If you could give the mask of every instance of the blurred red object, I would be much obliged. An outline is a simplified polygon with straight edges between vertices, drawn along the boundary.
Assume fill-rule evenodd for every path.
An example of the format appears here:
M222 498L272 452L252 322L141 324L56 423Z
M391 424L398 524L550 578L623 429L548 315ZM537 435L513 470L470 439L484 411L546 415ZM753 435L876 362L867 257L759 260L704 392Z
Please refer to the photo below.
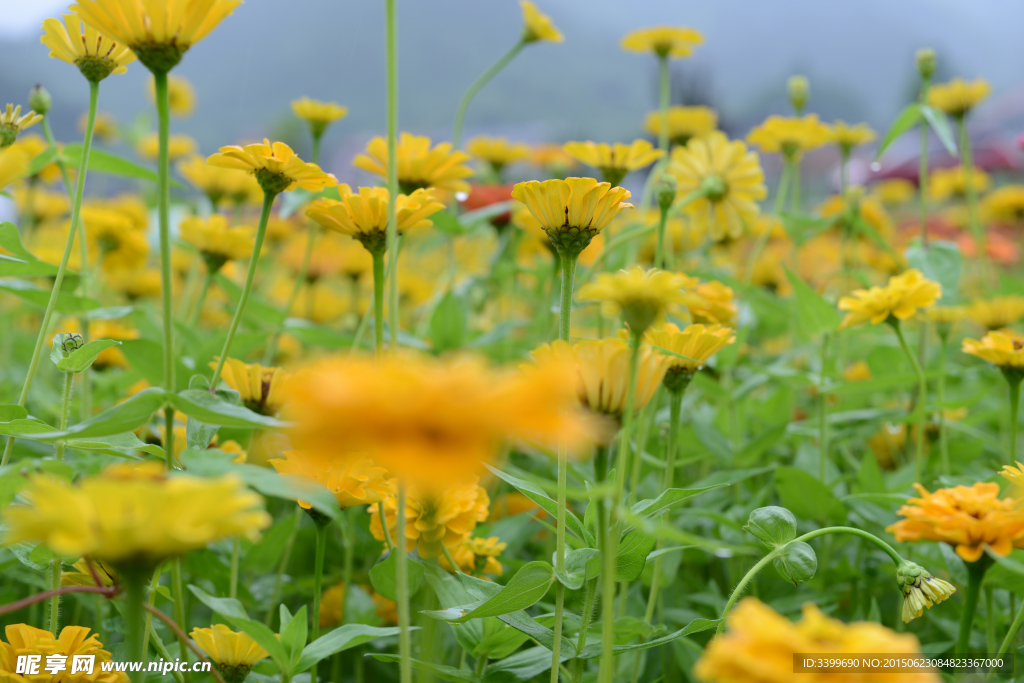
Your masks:
M503 184L473 184L466 199L462 202L462 206L465 211L472 211L484 208L491 205L511 200L511 193L514 186ZM491 224L500 229L508 225L511 220L511 212L505 212L490 218Z

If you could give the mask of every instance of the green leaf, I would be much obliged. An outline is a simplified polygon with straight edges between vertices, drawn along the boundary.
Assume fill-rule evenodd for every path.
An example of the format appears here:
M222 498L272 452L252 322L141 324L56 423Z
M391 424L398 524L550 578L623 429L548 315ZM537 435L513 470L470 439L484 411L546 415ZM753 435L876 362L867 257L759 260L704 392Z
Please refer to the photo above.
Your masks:
M823 522L842 523L846 517L846 511L842 502L837 499L829 488L815 477L807 472L793 467L781 467L776 470L776 486L781 502L799 518L817 520Z
M166 452L160 446L143 442L132 431L122 434L84 439L72 439L67 442L67 446L76 449L85 451L96 452L123 457L131 455L135 450L151 454L163 458Z
M4 404L0 406L0 422L5 422L17 419L22 419L26 418L28 414L25 407L15 404Z
M830 303L818 294L804 281L787 267L783 266L787 276L794 289L798 327L808 338L812 338L821 333L833 332L839 325L841 318L834 305Z
M526 564L493 596L476 604L453 608L437 612L424 612L427 614L450 622L461 623L470 619L491 616L499 616L520 611L534 604L544 596L554 581L554 573L551 565L541 561L534 561Z
M643 571L647 557L653 549L657 541L655 536L646 534L635 529L628 532L620 542L616 558L615 581L628 583L637 579Z
M904 253L909 265L919 270L929 279L939 283L942 288L942 298L948 301L955 301L958 296L963 261L959 246L955 243L942 240L931 240L927 249L916 243L908 247Z
M397 601L397 556L393 551L384 559L372 567L369 572L371 583L376 591L388 599ZM414 594L419 588L422 582L424 573L423 566L411 557L407 557L406 567L407 571L407 582L410 595Z
M557 518L558 507L556 502L547 496L541 488L531 483L508 474L485 464L487 469L539 505L553 518ZM583 525L573 512L565 510L566 528L591 547L596 546L596 539L585 529Z
M683 628L673 633L642 643L630 645L613 645L613 652L617 654L657 647L682 637L696 633L716 628L722 619L715 619L697 618ZM588 645L581 650L578 656L581 659L592 659L600 657L602 653L602 644L600 642Z
M241 602L233 598L223 598L212 596L200 587L189 583L188 588L203 604L214 612L228 618L233 618L245 620L250 619Z
M90 172L101 173L142 180L157 183L158 177L156 173L138 164L106 151L92 147L90 151L88 168ZM64 145L62 155L66 165L77 168L81 165L82 145L78 143ZM181 183L171 178L171 185L183 189Z
M875 156L875 161L879 160L887 149L896 139L915 126L921 118L921 112L919 103L912 103L902 110L880 143Z
M308 670L311 666L328 657L338 652L355 647L361 644L377 638L398 635L400 629L396 627L381 628L362 624L345 624L318 638L304 648L293 670L295 674Z
M333 519L337 518L339 510L336 498L330 491L312 479L291 475L281 475L268 468L246 463L235 463L231 461L237 454L227 453L214 449L204 450L187 449L177 456L189 472L201 476L215 477L231 473L237 475L248 485L263 495L305 502L321 513Z
M62 372L66 372L79 373L89 368L101 352L113 346L121 345L120 341L106 339L108 340L97 340L88 343L74 351L66 357L57 362L57 368Z
M795 585L808 581L814 576L817 566L816 557L813 548L806 543L799 541L794 541L787 544L783 549L773 560L773 565L782 576Z
M466 301L452 291L448 291L434 309L429 325L432 345L435 352L440 353L462 347L466 340L467 334L468 316Z
M127 359L132 369L139 372L151 385L160 387L164 386L163 375L163 360L162 345L151 339L136 339L134 340L124 340L120 349ZM186 378L190 377L192 371L182 363L181 358L175 358L176 368L177 388L182 389Z
M435 227L444 234L454 237L462 235L470 231L471 228L464 225L451 213L446 211L442 211L434 214L430 219Z
M681 489L675 488L664 491L656 499L645 499L638 502L631 508L631 512L645 519L656 516L681 504L684 500L704 492L720 487L722 485L713 485L700 488L688 489Z
M44 276L56 274L57 267L39 260L23 246L17 227L12 223L3 221L0 225L0 246L12 256L4 255L0 256L0 277L14 276L19 277L27 277Z
M536 646L516 653L488 666L486 672L488 681L503 681L511 679L522 681L534 680L539 675L551 669L553 656L551 650L541 646ZM572 658L571 653L560 651L560 661L564 662Z
M481 678L472 672L441 664L437 664L414 659L410 659L411 663L414 668L432 673L443 679L452 683L481 683ZM392 662L397 663L402 660L398 654L376 653L371 652L365 655L382 662Z
M938 110L927 104L919 104L918 107L921 114L928 124L936 134L942 144L952 157L958 157L958 151L953 131L948 118L945 113Z
M212 425L269 429L276 429L284 427L286 423L271 417L260 415L243 406L231 404L208 391L191 389L170 395L170 401L176 408L190 417Z
M246 633L265 649L284 675L290 678L291 668L288 653L283 644L267 626L260 622L252 620L224 615L227 620L237 629Z
M582 587L585 581L596 576L599 571L599 565L592 561L599 556L599 550L591 548L584 548L566 552L565 570L558 570L553 555L553 570L557 579L565 586L573 591ZM588 565L591 565L589 573Z
M283 603L280 607L281 613L281 625L280 640L288 655L290 665L293 671L297 673L295 667L299 661L306 643L308 630L306 612L306 608L304 604L295 615L286 620L287 608Z
M164 405L164 390L156 387L150 387L136 394L123 403L116 405L85 421L61 431L56 430L48 431L38 426L44 424L36 420L16 420L0 424L0 434L41 441L52 442L63 438L76 437L83 440L89 437L106 437L132 431L148 421L152 414Z
M0 289L4 289L29 302L43 308L47 306L51 293L51 289L41 287L31 282L14 278L0 279ZM66 278L61 291L58 295L54 310L63 313L71 313L80 314L100 307L100 303L93 299L79 297L73 294L70 280Z
M773 548L787 544L795 538L797 521L793 513L785 508L777 506L768 506L753 510L749 516L747 524L743 528L757 538L768 547Z
M33 158L29 165L28 171L26 175L30 176L37 175L41 170L55 161L58 154L58 150L56 146L51 146Z

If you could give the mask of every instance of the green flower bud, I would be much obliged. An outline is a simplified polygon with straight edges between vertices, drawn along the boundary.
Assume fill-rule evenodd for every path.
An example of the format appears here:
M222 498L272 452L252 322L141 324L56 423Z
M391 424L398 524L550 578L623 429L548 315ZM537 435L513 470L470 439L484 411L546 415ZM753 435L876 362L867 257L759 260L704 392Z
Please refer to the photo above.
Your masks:
M930 48L924 48L916 51L916 63L920 74L923 79L929 79L934 75L936 68L936 54L934 50Z
M44 115L48 112L52 105L52 97L48 91L40 84L36 84L30 92L28 99L28 103L32 110L39 114Z
M788 91L790 100L793 107L797 114L801 115L806 104L809 98L809 81L805 76L799 75L794 75L788 79Z
M672 205L675 200L677 193L677 180L672 174L663 174L660 179L656 187L655 193L659 207L663 212L668 210Z

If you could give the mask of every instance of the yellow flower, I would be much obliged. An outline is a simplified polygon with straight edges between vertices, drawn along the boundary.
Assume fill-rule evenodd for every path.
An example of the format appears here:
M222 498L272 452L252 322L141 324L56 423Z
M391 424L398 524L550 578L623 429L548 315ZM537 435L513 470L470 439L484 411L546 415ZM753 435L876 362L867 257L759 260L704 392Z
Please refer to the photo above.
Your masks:
M226 683L242 683L254 664L269 656L268 652L247 634L243 632L235 632L223 624L216 624L208 628L195 628L189 633L196 643L218 667Z
M908 180L900 178L894 178L881 181L872 186L872 193L883 205L896 206L904 204L910 201L916 196L917 192L916 186Z
M251 410L263 415L274 416L281 406L285 389L291 375L279 368L262 366L258 364L247 364L240 360L228 357L222 372L222 379L231 388L238 392L244 405ZM210 362L210 367L215 368L216 362Z
M321 593L320 606L319 625L321 629L337 626L343 624L344 614L344 608L346 593L346 586L344 582L340 582L329 587Z
M937 202L941 202L951 198L961 199L966 196L968 187L967 175L962 164L949 168L941 168L931 171L928 177L928 188L931 198ZM988 190L991 184L989 176L981 169L977 167L972 167L972 184L975 193L980 194Z
M119 211L86 204L81 211L81 219L85 226L91 254L98 260L105 271L129 270L138 269L144 265L149 252L149 243L145 232L137 227L128 215Z
M701 45L704 41L703 35L695 29L684 27L658 26L633 31L625 35L620 42L622 49L632 52L651 52L660 57L685 58L691 56L695 46Z
M482 463L495 459L502 444L509 439L519 438L550 443L575 436L579 418L573 413L573 388L565 368L548 368L541 372L500 373L471 358L439 359L403 355L377 360L365 358L330 358L314 364L293 376L286 389L285 419L296 421L290 435L296 449L328 452L345 443L345 451L364 452L395 475L429 487L479 473Z
M566 153L583 163L601 171L604 180L614 186L618 185L628 173L645 167L660 159L664 154L663 150L654 149L651 143L641 138L629 144L619 143L612 145L606 143L584 142L569 142L564 145Z
M179 227L179 233L182 240L196 249L203 257L211 274L219 271L222 266L229 261L244 259L251 255L254 242L254 230L247 226L229 227L226 218L220 214L213 214L205 220L197 216L191 216L182 221Z
M0 191L4 190L7 186L27 173L32 157L29 152L19 145L13 145L5 147L0 147Z
M738 308L734 301L734 293L731 288L718 281L701 282L696 278L684 277L684 293L683 298L693 323L700 324L720 324L728 326L735 326L738 313Z
M600 340L586 340L573 345L560 340L538 348L531 353L539 366L557 365L570 368L577 374L576 389L578 401L593 412L610 416L621 421L629 388L629 368L632 349L625 340L617 338ZM666 358L646 345L641 346L637 369L637 384L633 399L633 409L639 411L650 401L662 380L667 368Z
M966 308L962 306L934 306L924 310L923 315L924 319L939 326L951 326L966 317L968 313Z
M33 160L45 152L49 150L49 144L41 135L30 133L19 138L15 147L20 149L22 153L26 155L29 161ZM58 163L54 162L48 164L36 172L33 177L47 183L54 183L62 179ZM2 131L0 131L0 153L4 148ZM75 179L75 173L73 169L67 169L70 178ZM0 187L4 184L0 181Z
M135 0L80 0L69 8L76 13L89 25L132 49L144 65L152 71L166 73L179 62L185 51L208 35L243 0L163 0L158 3Z
M6 542L38 541L47 543L54 552L67 556L87 555L115 566L152 566L168 558L201 548L220 538L242 535L254 540L271 521L269 515L259 508L261 497L246 490L238 478L227 476L217 479L203 479L185 475L168 477L148 469L129 471L122 467L96 475L84 477L75 486L49 475L37 475L31 478L26 494L30 505L11 505L3 511L7 527Z
M843 371L842 377L845 382L857 382L870 381L874 378L871 371L866 361L860 360L848 366Z
M89 566L90 562L83 557L72 565L76 572L61 572L61 586L98 586L96 579L99 578L99 584L103 587L110 587L118 580L117 572L111 567L97 561L93 561L91 571ZM96 577L92 576L95 570Z
M337 179L331 174L325 173L315 164L302 161L289 146L281 142L271 143L267 138L264 142L244 146L222 146L218 152L208 158L207 163L215 166L240 170L253 174L266 194L276 194L294 189L298 187L311 192L318 192L326 188L337 185Z
M270 464L280 473L304 477L318 482L334 494L341 508L378 503L391 491L387 481L388 472L370 458L340 453L338 449L328 451L286 451L283 459L270 459ZM311 507L306 501L299 501L300 506L307 510Z
M258 182L254 176L247 172L208 164L201 156L193 155L179 162L178 169L181 174L192 186L206 194L215 208L225 199L239 205L254 198L261 199L262 192Z
M162 290L161 274L158 268L141 268L130 270L121 270L104 272L104 282L113 290L124 295L130 301L135 301L142 298L156 296L160 294Z
M52 191L38 185L29 190L28 184L22 183L14 187L10 193L14 198L19 217L31 217L32 222L36 224L47 220L60 218L68 214L70 210L70 204L66 191Z
M89 323L89 336L90 340L109 339L121 341L138 339L142 334L128 322L112 320L96 320ZM129 362L119 347L115 346L102 351L96 358L92 367L98 370L110 368L129 368Z
M507 543L501 542L498 537L493 536L486 539L478 538L467 538L450 550L451 555L457 565L458 570L468 574L480 576L484 574L500 576L504 573L501 563L497 559L507 547ZM439 560L439 566L448 571L456 571L443 555Z
M677 180L678 196L683 197L699 192L700 196L688 203L683 209L693 223L700 226L716 241L739 238L757 217L759 210L757 202L767 195L762 168L757 154L749 151L742 141L730 141L723 133L713 132L704 137L691 139L685 147L677 147L673 150L668 170Z
M578 165L575 159L566 153L563 147L557 144L541 144L533 147L531 151L530 163L546 170L554 176L565 176Z
M962 352L973 355L1002 369L1019 372L1024 370L1024 337L1011 330L993 331L988 332L980 341L972 339L964 339L962 343Z
M314 138L319 138L331 123L347 116L348 108L333 102L323 102L304 97L297 100L292 101L291 106L293 113L299 118L306 121Z
M780 153L788 158L797 159L805 152L824 146L832 139L832 130L825 124L821 122L814 113L801 117L785 117L774 115L767 118L763 123L751 130L747 137L748 142L759 147L763 153Z
M397 603L379 594L375 591L371 591L371 598L375 606L375 615L383 624L393 626L398 625Z
M531 181L515 184L511 196L528 207L530 212L539 222L558 253L574 257L587 247L594 236L606 227L620 211L634 206L623 201L631 196L630 192L620 187L612 187L608 182L598 183L594 178L568 178L564 180Z
M845 195L830 195L816 210L822 217L835 219L833 226L842 234L850 235L857 232L852 223L851 218L860 218L884 240L890 239L894 231L892 219L881 203L873 197L863 195L860 187L849 186ZM861 240L868 240L867 236L859 234Z
M962 78L957 77L947 83L932 85L928 90L928 104L954 117L962 117L988 96L991 91L990 83L982 79L977 79L972 82L968 82Z
M644 270L641 266L634 266L626 270L621 270L616 273L600 273L594 281L583 286L579 291L579 299L602 301L608 315L621 314L632 332L639 335L655 322L684 302L683 291L684 279L677 274L657 269Z
M928 572L917 564L910 562L902 562L897 569L897 582L904 596L902 612L903 623L907 623L923 615L923 610L943 601L952 595L956 590L953 585L941 579L934 577Z
M1024 185L1010 184L998 188L986 195L982 203L982 212L986 220L1010 223L1018 226L1024 219Z
M733 328L716 325L691 324L682 330L671 322L647 332L646 341L666 358L667 371L664 380L665 386L671 391L677 391L686 386L693 374L700 370L711 357L726 346L736 342Z
M918 483L914 485L921 497L909 499L897 512L903 519L887 528L899 542L930 541L944 542L954 546L957 555L968 562L976 562L981 558L986 548L1001 556L1009 555L1014 548L1024 548L1024 509L1019 501L1011 498L999 499L999 484L979 481L972 486L959 486L937 490L931 493Z
M50 48L49 56L77 66L81 72L89 81L98 82L113 73L126 73L126 65L135 60L135 54L125 46L102 34L90 25L84 24L77 14L65 14L63 24L56 18L46 18L42 25L44 32L39 41Z
M527 43L541 41L560 43L564 40L563 34L554 26L550 17L540 12L534 3L529 0L520 0L523 22L522 42Z
M112 143L116 142L119 138L119 129L118 124L113 115L105 112L97 112L95 118L93 132L94 139L101 142ZM81 114L77 122L77 128L80 133L84 135L87 124L88 116L88 112Z
M686 145L691 138L707 135L716 129L718 121L718 116L714 109L704 106L684 106L674 105L669 108L667 117L668 121L668 133L670 141L677 145ZM661 112L656 110L647 114L643 126L645 131L652 135L656 136L660 134L661 126Z
M486 490L477 484L475 477L466 484L452 483L449 475L447 484L439 489L422 489L412 486L406 494L405 534L397 534L397 495L393 493L385 497L383 504L386 522L392 541L396 543L404 536L407 551L417 550L421 557L432 558L442 554L442 545L452 549L469 537L477 524L487 520L490 501ZM385 540L378 506L371 506L370 531L377 540ZM391 480L392 491L397 491L397 480Z
M914 316L918 310L932 306L942 295L941 285L925 278L918 270L912 269L891 278L885 287L874 286L867 290L861 289L853 291L851 296L841 298L838 304L839 310L849 311L839 327L845 329L869 320L873 326L886 321L891 318L906 320Z
M474 156L485 161L497 172L507 165L527 159L530 155L530 148L524 143L512 143L505 137L478 136L469 140L466 145L467 151Z
M21 132L42 120L42 116L31 111L23 115L21 113L21 106L14 107L10 104L6 104L6 111L0 111L0 149L12 146Z
M169 136L168 143L168 153L170 161L175 161L196 154L198 146L195 140L186 134L174 134ZM158 135L154 132L143 136L136 145L136 152L141 158L152 161L158 159L159 149L159 142Z
M0 640L0 679L10 683L129 683L127 673L114 671L104 672L104 664L111 662L111 652L104 650L97 634L89 635L89 629L81 626L64 626L58 638L46 630L35 628L26 624L12 624L5 627L6 643ZM17 674L17 658L24 655L41 655L40 675ZM76 656L94 656L92 673L79 672L71 675L72 662ZM60 655L65 657L66 669L55 674L46 673L46 658L50 655Z
M168 75L168 102L170 113L175 116L188 117L194 112L196 105L196 97L194 89L190 82L183 77ZM148 94L151 102L156 103L155 79L151 76L147 82Z
M967 315L974 321L988 330L1002 329L1016 323L1024 317L1024 296L1018 295L1007 295L984 300L977 300L971 303L967 310Z
M440 143L432 147L430 138L402 132L397 147L398 181L402 193L410 194L417 189L433 188L454 192L469 192L470 186L464 179L473 175L473 170L465 164L470 158L469 154L459 150L453 150L451 143ZM367 144L366 153L357 155L353 161L355 167L384 178L388 176L387 143L384 137L375 137Z
M698 680L720 683L769 683L796 680L803 676L817 683L836 683L869 680L875 683L941 683L942 679L937 673L835 673L793 674L796 655L812 657L816 655L849 658L861 654L912 656L921 652L918 638L911 634L895 632L876 622L858 622L847 624L826 616L814 605L809 603L803 607L803 618L794 624L754 597L747 597L742 599L727 617L728 632L711 640L694 667L694 674Z
M848 156L854 147L866 144L876 139L876 133L865 123L850 125L838 119L831 126L830 130L831 142L839 147L843 156Z
M1012 484L1018 494L1024 490L1024 464L1017 460L1016 467L1009 465L1005 465L999 474Z
M348 185L343 184L338 187L341 201L326 198L314 201L306 211L307 216L326 228L358 239L370 253L384 252L386 246L386 233L388 217L389 194L386 187L363 187L358 189L358 193L353 193ZM427 190L419 189L408 195L399 194L395 203L398 234L432 225L429 217L443 209L444 205L435 200Z

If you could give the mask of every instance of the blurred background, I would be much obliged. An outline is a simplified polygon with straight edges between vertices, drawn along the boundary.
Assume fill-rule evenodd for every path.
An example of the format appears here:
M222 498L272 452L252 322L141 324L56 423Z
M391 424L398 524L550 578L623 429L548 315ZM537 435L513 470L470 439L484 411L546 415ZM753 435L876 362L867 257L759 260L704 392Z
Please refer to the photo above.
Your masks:
M718 0L712 3L680 0L538 0L538 5L566 35L564 44L533 44L479 94L468 113L465 136L484 133L532 142L584 139L624 141L643 136L643 115L656 107L656 64L653 56L624 53L617 43L628 30L655 24L687 25L701 30L707 39L691 59L673 62L673 103L711 105L719 110L722 129L739 138L770 113L789 113L785 84L790 74L805 74L812 85L808 109L826 120L865 121L882 132L915 93L918 81L913 55L919 47L932 46L938 53L937 83L954 76L988 79L994 94L970 117L980 165L1016 165L1015 136L1024 129L1023 4L997 0L867 0L828 4L811 0ZM281 139L308 153L306 128L290 114L289 102L304 95L349 106L349 117L331 127L324 141L324 166L345 181L355 177L349 162L371 136L384 132L384 3L372 0L248 0L208 38L192 49L174 73L192 82L198 101L194 115L174 121L172 131L193 136L206 155L222 145L266 137ZM449 140L453 113L465 88L517 40L522 26L516 0L399 0L400 83L400 129ZM0 0L0 100L24 104L31 86L41 82L54 96L53 122L58 139L73 140L79 135L75 124L87 105L87 85L75 68L49 57L39 38L42 19L66 11L66 0ZM137 63L102 84L100 108L134 131L151 130L154 115L145 84L149 74ZM885 160L890 168L917 152L912 139L902 153L898 145ZM854 169L854 181L865 181L866 163ZM121 153L132 155L123 141Z

